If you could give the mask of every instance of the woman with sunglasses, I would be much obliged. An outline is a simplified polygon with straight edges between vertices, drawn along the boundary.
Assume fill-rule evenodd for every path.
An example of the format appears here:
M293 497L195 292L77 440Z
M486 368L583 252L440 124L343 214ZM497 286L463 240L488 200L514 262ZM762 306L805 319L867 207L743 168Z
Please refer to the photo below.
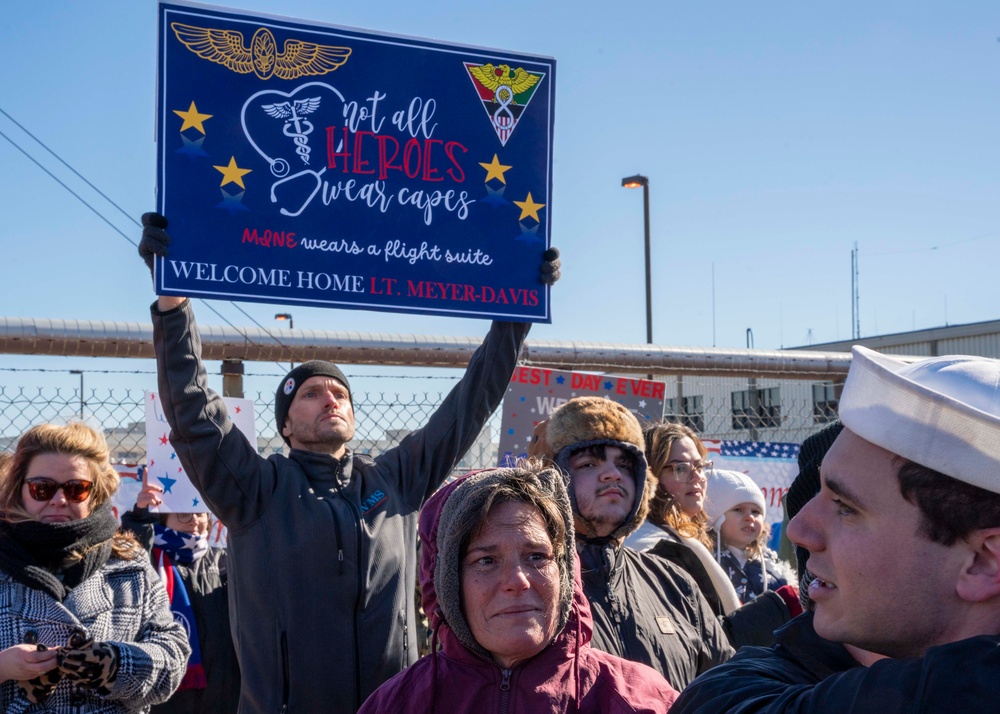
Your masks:
M179 689L167 702L153 707L152 714L197 714L204 712L227 714L237 712L240 689L240 672L230 629L228 597L227 560L224 548L210 548L208 536L211 525L210 514L187 512L157 513L162 502L163 488L144 480L134 508L122 514L122 528L134 534L144 548L150 552L152 562L164 581L175 617L189 624L188 633L192 654Z
M21 436L14 454L0 472L0 710L7 713L33 710L87 712L148 712L151 705L167 699L180 683L190 651L183 628L171 616L163 586L135 538L120 532L109 500L119 485L103 436L81 422L62 426L43 423Z

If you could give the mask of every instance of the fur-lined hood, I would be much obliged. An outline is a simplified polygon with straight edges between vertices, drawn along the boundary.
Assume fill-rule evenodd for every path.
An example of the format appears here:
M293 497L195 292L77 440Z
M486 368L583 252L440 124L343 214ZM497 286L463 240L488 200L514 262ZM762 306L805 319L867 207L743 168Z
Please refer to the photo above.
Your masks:
M474 472L443 487L430 498L422 509L419 522L419 532L422 550L419 576L423 608L433 630L445 622L452 633L467 649L489 659L490 655L474 638L462 610L461 587L461 549L472 534L459 517L462 512L479 509L499 484L515 479L532 479L541 490L550 494L557 504L566 528L566 542L563 549L563 558L558 562L560 573L560 617L556 633L562 633L573 609L575 589L575 549L573 545L573 518L562 476L554 469L530 472L515 467ZM589 610L586 614L586 625L589 633ZM577 601L578 606L583 597L580 591Z
M596 540L622 541L643 523L648 512L649 501L655 489L655 484L649 471L645 455L645 444L641 427L636 417L625 407L607 398L595 397L577 397L556 408L547 421L544 436L551 450L551 458L564 474L574 514L579 510L569 474L569 461L571 453L589 446L608 445L620 448L630 453L634 459L633 477L635 484L635 497L629 515L609 537ZM579 540L595 540L577 533Z

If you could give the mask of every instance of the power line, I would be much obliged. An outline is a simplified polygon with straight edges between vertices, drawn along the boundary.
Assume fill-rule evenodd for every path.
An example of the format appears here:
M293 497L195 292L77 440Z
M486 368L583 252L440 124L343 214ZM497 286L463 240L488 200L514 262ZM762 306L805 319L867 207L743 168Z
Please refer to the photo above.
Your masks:
M51 172L16 142L6 134L0 131L0 136L2 136L25 156L89 209L116 232L128 241L133 247L137 247L137 243L106 218L97 208L92 205ZM138 226L141 224L49 147L45 143L17 121L7 112L0 107L0 112L54 157L68 169L130 220ZM235 307L255 325L261 329L276 343L283 348L288 348L281 340L234 302L229 303ZM252 344L257 344L240 327L236 326L211 305L206 302L207 307L229 326L240 332L242 337Z

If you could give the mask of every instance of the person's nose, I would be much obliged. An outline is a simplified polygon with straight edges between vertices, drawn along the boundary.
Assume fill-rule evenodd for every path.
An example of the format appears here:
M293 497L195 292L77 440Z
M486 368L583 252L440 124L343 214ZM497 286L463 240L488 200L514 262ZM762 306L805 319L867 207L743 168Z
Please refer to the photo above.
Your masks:
M522 564L518 562L505 566L503 573L503 585L506 590L512 592L517 592L529 589L530 583L527 572Z
M622 480L622 475L617 465L612 462L608 461L602 464L599 475L599 480L603 482L616 481Z
M824 542L821 528L817 518L819 503L815 496L803 506L800 510L790 521L787 528L787 534L790 541L812 552L817 552L823 549Z
M66 505L68 501L62 488L58 488L53 495L49 500L49 505L61 506Z

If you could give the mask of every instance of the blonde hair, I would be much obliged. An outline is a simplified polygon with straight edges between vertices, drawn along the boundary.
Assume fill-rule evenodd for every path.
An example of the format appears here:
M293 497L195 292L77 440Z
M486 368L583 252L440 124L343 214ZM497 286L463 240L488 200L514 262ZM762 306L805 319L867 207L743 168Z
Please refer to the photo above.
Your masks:
M647 519L659 525L668 525L683 537L696 539L708 547L713 547L712 539L707 526L707 516L703 511L693 516L685 514L669 491L660 484L659 475L667 465L673 444L680 439L689 438L694 444L703 461L709 453L695 431L684 425L676 423L664 423L649 428L644 432L646 456L650 471L656 484L650 503Z
M110 463L110 451L102 434L82 422L76 421L63 426L48 423L34 426L21 436L14 453L5 463L0 464L0 518L9 522L19 522L34 519L24 508L22 497L24 480L31 462L37 456L44 454L56 454L83 459L94 483L89 497L92 510L109 501L119 487L119 476ZM119 532L114 536L113 549L115 555L128 559L136 557L135 549L142 549L131 535Z

